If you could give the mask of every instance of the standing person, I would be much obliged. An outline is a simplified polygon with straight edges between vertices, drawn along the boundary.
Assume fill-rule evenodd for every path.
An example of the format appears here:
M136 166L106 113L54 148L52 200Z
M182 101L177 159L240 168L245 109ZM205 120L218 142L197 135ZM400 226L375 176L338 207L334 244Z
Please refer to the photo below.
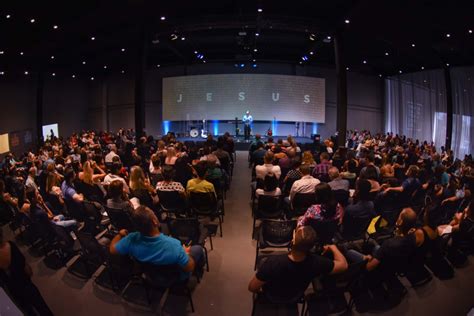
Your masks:
M247 110L245 115L244 115L242 120L244 124L244 132L245 140L249 140L250 138L251 129L251 125L253 121L253 118L249 110Z
M44 300L35 284L31 281L32 271L31 267L26 263L25 258L14 242L10 242L4 241L2 228L0 231L0 279L7 289L15 303L21 308L26 315L54 315Z

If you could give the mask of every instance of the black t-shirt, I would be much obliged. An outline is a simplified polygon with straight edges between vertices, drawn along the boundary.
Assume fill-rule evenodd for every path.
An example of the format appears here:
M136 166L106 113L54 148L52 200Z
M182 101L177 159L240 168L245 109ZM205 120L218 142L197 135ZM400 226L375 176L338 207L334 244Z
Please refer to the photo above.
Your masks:
M414 233L403 236L396 236L385 241L381 246L374 254L374 258L378 259L384 266L388 267L397 271L403 271L405 266L409 261L410 257L416 253L417 248L416 241L416 237Z
M311 281L316 277L323 274L329 274L333 269L334 265L333 261L327 258L315 255L308 255L305 260L301 262L294 262L289 259L288 255L284 254L269 257L260 267L256 275L257 278L265 283L263 289L266 296L271 300L283 301L287 300L289 301L303 294Z

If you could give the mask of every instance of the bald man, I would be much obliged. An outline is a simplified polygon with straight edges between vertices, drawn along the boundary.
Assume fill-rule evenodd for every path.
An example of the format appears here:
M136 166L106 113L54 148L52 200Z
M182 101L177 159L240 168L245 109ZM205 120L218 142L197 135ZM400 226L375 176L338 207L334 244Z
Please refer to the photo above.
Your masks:
M346 254L346 256L350 262L358 262L364 260L369 260L366 267L368 271L372 271L379 266L381 262L390 265L396 265L401 262L405 262L416 253L417 249L424 243L424 235L422 230L415 227L416 223L417 215L412 208L404 208L399 215L396 224L395 236L383 242L382 246L376 245L373 250L372 255L364 255L354 250L349 250Z

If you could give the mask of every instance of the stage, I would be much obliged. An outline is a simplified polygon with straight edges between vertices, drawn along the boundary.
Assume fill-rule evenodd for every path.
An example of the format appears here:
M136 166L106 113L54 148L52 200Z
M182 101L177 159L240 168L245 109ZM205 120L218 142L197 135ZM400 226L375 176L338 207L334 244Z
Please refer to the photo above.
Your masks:
M244 136L231 136L234 140L235 144L235 150L248 150L251 142L255 141L255 136L251 136L250 140L246 141L244 140ZM199 137L177 137L177 140L181 142L188 142L203 143L206 139ZM292 136L298 144L307 144L314 143L312 139L308 137L298 137ZM272 136L275 143L276 143L278 139L286 139L288 136ZM262 142L266 142L268 138L267 136L262 136ZM219 135L218 135L213 137L216 141Z

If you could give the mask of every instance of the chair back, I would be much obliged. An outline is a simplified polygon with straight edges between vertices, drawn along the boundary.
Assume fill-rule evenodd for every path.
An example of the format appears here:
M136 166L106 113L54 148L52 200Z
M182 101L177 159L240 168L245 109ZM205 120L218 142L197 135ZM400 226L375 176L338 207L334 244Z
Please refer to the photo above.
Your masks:
M158 195L161 208L166 212L172 213L183 212L186 210L186 200L184 196L182 195L177 191L163 191L157 190Z
M67 250L71 250L73 248L74 244L74 240L64 227L57 225L53 223L50 223L50 224L55 235L55 236L57 243L61 249Z
M172 287L175 284L180 281L180 278L182 269L177 265L158 265L147 263L140 262L139 264L142 272L144 273L146 282L149 282L152 287L157 288L164 289Z
M129 231L134 231L135 229L133 222L130 216L125 210L112 208L107 207L106 210L111 223L114 227L116 230L125 229Z
M259 195L257 202L257 209L255 215L258 218L266 218L270 219L279 218L282 216L281 201L281 197L279 196Z
M181 241L182 244L186 244L191 241L195 245L200 243L200 225L198 220L195 216L191 218L169 218L167 223L169 231L171 236Z
M336 200L339 203L344 207L348 205L349 195L349 191L348 191L341 189L339 190L334 190L333 193Z
M66 206L68 214L73 218L80 222L82 222L85 220L85 216L82 203L79 203L73 200L68 199L64 199Z
M267 245L271 247L276 247L283 248L287 247L291 244L293 237L293 232L296 228L297 223L296 220L284 220L266 219L262 221L261 230L259 242Z
M302 216L311 205L316 204L316 195L313 193L296 193L294 197L293 198L292 203L293 215L296 216Z
M76 234L78 240L81 246L82 252L84 256L91 260L101 263L105 261L106 253L105 248L101 245L99 243L93 234L81 231L78 231Z
M225 156L223 157L218 158L220 162L221 168L228 174L230 174L231 168L231 162L229 157Z
M319 244L323 245L327 244L331 244L333 243L333 239L337 230L338 225L338 221L333 219L329 220L310 220L310 226L315 230Z
M371 221L371 216L361 217L354 217L346 213L344 216L343 220L342 235L345 240L349 241L361 239L365 239L365 235L368 227Z
M193 211L198 215L209 216L217 214L217 200L215 195L211 192L190 192L190 205Z

